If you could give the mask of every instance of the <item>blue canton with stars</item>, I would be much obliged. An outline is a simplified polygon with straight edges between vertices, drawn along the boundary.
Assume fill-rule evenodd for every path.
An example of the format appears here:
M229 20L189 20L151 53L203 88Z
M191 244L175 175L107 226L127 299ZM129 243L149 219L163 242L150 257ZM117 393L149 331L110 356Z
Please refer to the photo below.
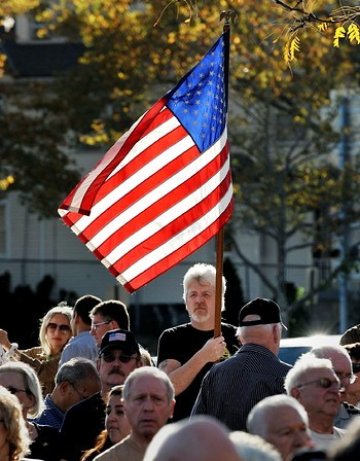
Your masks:
M171 110L193 139L200 151L203 152L213 145L220 137L226 125L227 109L227 46L228 34L224 33L205 56L179 83L173 90L168 93L166 106Z

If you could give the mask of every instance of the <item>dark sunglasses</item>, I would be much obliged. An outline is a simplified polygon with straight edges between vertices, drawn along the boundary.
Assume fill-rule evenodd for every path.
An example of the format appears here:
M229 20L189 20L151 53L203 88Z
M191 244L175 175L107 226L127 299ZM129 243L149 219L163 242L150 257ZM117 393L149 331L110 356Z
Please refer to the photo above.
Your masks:
M320 378L320 379L301 384L295 387L300 388L305 387L314 384L324 389L328 389L332 387L337 388L337 390L340 390L341 386L341 384L337 381L332 380L328 378Z
M132 359L136 359L137 358L133 356L121 355L117 356L113 354L102 354L101 356L105 362L110 363L116 361L114 360L118 360L123 363L129 363Z
M61 332L70 332L71 330L70 326L65 324L59 324L51 322L50 322L47 327L49 329L53 331L56 331L58 328L60 331Z
M360 363L352 363L352 367L353 373L357 373L360 372Z

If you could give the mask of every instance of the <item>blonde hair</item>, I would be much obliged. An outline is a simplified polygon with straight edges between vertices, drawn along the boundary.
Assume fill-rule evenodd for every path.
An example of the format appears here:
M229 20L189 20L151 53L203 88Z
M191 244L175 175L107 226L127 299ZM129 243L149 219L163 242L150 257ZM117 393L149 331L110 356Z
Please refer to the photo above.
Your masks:
M73 309L70 306L66 305L59 304L48 311L40 321L41 323L39 334L39 341L43 351L46 356L51 356L51 349L50 345L47 340L46 335L48 325L51 321L52 317L57 314L61 314L67 317L69 321L69 327L71 321Z
M5 388L0 386L0 416L7 431L7 441L9 445L9 461L19 461L28 453L31 442L24 418L23 418L21 405L16 396L12 394Z

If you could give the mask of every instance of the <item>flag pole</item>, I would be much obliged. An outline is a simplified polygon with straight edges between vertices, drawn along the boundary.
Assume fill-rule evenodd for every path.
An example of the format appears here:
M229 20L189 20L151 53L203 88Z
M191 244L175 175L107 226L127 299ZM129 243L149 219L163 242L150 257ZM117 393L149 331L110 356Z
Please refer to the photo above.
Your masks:
M222 298L222 286L223 264L224 231L222 227L219 231L216 236L216 277L215 300L215 311L214 334L215 338L221 336L221 320ZM230 24L236 15L235 11L231 9L225 10L220 13L220 21L224 20L223 33L230 31ZM228 90L226 87L226 94ZM226 85L228 84L226 81Z
M224 235L223 226L219 231L216 236L216 280L215 303L215 315L214 336L215 338L221 336L221 319L222 297L222 282L223 260L223 251Z

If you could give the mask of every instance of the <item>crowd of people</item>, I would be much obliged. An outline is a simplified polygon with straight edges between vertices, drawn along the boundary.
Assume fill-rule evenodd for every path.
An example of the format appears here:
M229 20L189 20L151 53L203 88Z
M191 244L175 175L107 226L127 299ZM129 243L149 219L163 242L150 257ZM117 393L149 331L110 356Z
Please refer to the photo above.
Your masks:
M130 318L126 304L117 300L103 300L90 294L81 296L72 307L63 303L50 309L40 322L39 345L25 351L10 340L7 331L0 328L0 461L40 460L47 461L313 461L322 459L332 461L357 461L360 441L360 326L355 326L343 333L339 345L317 347L299 357L293 365L282 362L278 357L281 336L284 329L280 306L273 300L257 297L240 308L238 325L221 323L221 336L214 337L216 285L216 270L212 265L199 263L192 266L183 278L183 298L189 317L188 323L166 329L159 337L156 363L131 330ZM222 308L227 281L222 276Z

